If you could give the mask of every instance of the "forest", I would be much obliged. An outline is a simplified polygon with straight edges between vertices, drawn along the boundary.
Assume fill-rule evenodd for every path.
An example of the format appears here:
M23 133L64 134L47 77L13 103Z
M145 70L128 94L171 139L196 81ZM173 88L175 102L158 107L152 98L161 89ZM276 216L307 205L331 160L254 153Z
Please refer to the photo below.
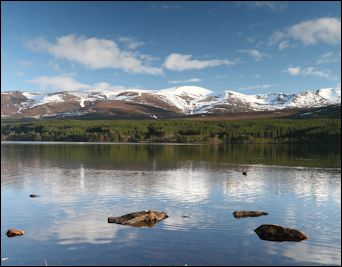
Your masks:
M338 119L271 119L208 121L204 120L171 119L159 120L94 120L43 119L23 122L7 121L2 121L1 126L1 141L64 141L87 142L156 142L179 143L223 143L227 144L242 143L309 143L332 144L341 144L341 121Z

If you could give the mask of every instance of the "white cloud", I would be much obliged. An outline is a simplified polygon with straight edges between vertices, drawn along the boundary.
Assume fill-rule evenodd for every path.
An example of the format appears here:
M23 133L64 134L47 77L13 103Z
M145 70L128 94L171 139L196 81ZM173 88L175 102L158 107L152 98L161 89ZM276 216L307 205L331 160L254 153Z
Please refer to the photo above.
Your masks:
M144 45L144 42L136 40L136 39L129 37L125 37L123 36L118 38L118 41L122 43L126 46L127 49L136 49L141 46Z
M264 84L262 85L256 85L250 86L239 88L239 90L244 90L259 89L264 89L269 88L276 85L277 84Z
M255 1L254 3L256 7L267 8L274 11L275 10L280 10L284 9L288 6L287 1Z
M48 52L56 57L79 63L93 70L105 68L123 69L125 71L135 73L144 73L156 75L162 74L163 72L161 68L151 66L143 64L142 60L136 57L129 51L120 50L116 43L112 40L95 38L86 38L72 34L58 38L55 43L51 43L43 38L39 38L32 40L27 44L32 50Z
M290 67L283 71L284 72L291 74L289 75L296 76L300 75L307 76L314 76L322 78L326 78L332 80L337 80L338 78L337 76L330 74L332 73L328 70L320 70L313 67L308 67L304 68L298 67Z
M269 45L277 45L280 50L284 49L289 46L289 41L290 39L301 42L306 45L313 45L318 43L335 44L341 44L341 22L340 18L326 17L320 18L304 21L294 25L288 28L283 31L277 31L272 34L269 39Z
M142 60L146 62L151 62L160 60L160 58L158 57L145 54L138 54L137 57L138 57Z
M53 70L57 72L60 72L61 70L61 69L58 63L57 63L53 61L49 61L48 64L49 67Z
M287 41L281 41L278 45L278 49L281 51L287 48L288 46L289 48L289 42Z
M287 37L285 33L280 31L275 31L269 38L268 45L270 46L274 45L278 45L281 42Z
M331 44L337 44L341 42L341 23L340 19L332 18L318 18L320 19L305 21L300 23L289 28L288 32L291 37L304 43L305 44L315 44L321 42Z
M165 10L181 10L181 6L176 4L162 4L161 7Z
M86 84L81 83L69 76L54 76L52 77L42 76L35 79L29 81L30 83L37 84L42 88L45 89L54 89L60 91L73 91L90 88L90 86Z
M331 75L330 71L326 70L319 70L315 68L311 67L306 67L308 68L303 69L302 74L306 76L314 76L324 78L335 80L337 80L337 77L333 75Z
M140 89L142 88L137 88L137 86L133 87L127 87L119 85L112 85L106 82L99 82L101 83L97 83L91 86L90 84L89 87L88 91L112 91L119 90Z
M186 55L175 53L171 53L168 57L165 62L164 65L167 69L175 71L181 71L193 69L202 69L210 67L218 66L223 65L231 65L236 64L236 62L228 60L220 60L216 59L212 60L198 60L192 59L192 55Z
M91 87L92 88L88 91L112 91L114 89L112 85L106 82L101 82L99 83L98 83Z
M337 54L335 54L332 52L328 52L321 55L321 56L316 63L316 64L320 64L331 63L339 61L341 58L341 53Z
M200 82L203 80L199 78L190 78L192 79L183 80L179 80L167 81L172 84L187 83L193 83Z
M151 11L155 11L160 12L158 11L169 12L186 12L189 10L183 5L181 5L170 2L164 3L159 3L156 1L152 1L154 2L149 5L149 10Z
M32 67L33 63L32 61L26 60L20 60L19 62L18 60L18 65L23 67L27 67L26 68Z
M288 5L287 1L236 1L235 3L241 6L245 6L252 9L256 8L260 8L267 9L273 11L277 11L281 10L286 9Z
M300 74L301 68L299 67L288 67L287 69L282 72L286 72L293 76L298 76Z
M254 58L255 61L261 61L264 57L268 57L268 55L264 54L257 50L253 49L246 49L244 50L239 50L240 53L246 53Z
M245 40L250 43L255 43L256 39L256 37L249 37Z
M48 89L56 92L59 91L76 91L80 90L93 91L112 91L119 90L138 89L142 89L135 87L128 87L117 85L112 85L106 82L101 82L93 84L88 84L82 83L76 80L70 75L53 76L47 77L49 76L41 76L27 82L39 85L43 89Z
M16 76L21 77L25 76L25 74L24 73L20 71L17 71L15 72Z

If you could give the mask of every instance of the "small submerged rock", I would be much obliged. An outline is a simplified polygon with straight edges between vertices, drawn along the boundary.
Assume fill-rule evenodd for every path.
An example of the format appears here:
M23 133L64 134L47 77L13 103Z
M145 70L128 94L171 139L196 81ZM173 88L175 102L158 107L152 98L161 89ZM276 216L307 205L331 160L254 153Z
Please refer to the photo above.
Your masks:
M141 227L145 226L152 227L157 223L167 218L168 218L168 216L165 212L161 212L149 210L150 211L142 211L128 214L118 217L108 217L108 223L113 223L125 225L128 225L136 227Z
M308 239L308 236L304 233L295 229L281 227L281 226L270 224L265 224L260 226L254 231L256 232L260 239L264 240L280 242L287 241L291 241L298 242L303 240Z
M28 195L32 198L40 197L38 196L40 195L33 194Z
M12 237L20 235L24 235L24 231L22 230L20 230L12 228L10 229L8 229L7 233L6 231L6 235L9 237Z
M259 211L234 211L233 214L235 218L252 217L256 217L264 215L268 215L268 213Z

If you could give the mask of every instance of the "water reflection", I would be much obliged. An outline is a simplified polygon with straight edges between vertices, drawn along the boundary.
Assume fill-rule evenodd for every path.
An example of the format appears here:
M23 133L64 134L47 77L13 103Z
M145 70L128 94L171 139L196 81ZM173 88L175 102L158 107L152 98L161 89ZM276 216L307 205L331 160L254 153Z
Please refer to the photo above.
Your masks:
M192 161L196 164L200 162L222 162L238 164L253 164L295 166L318 167L332 168L341 167L341 148L337 146L321 145L310 146L304 145L299 146L291 145L269 145L265 144L253 145L230 145L226 146L204 145L153 145L143 144L139 145L105 144L54 144L28 143L21 144L5 143L2 142L1 150L5 152L8 159L13 159L9 163L14 164L6 167L14 170L20 168L23 161L30 161L30 166L43 167L48 164L49 167L56 166L78 167L80 163L84 164L87 168L106 169L154 170L161 169L173 169L178 167L178 165L186 161ZM28 159L25 155L30 154L32 157Z
M63 217L59 217L51 218L52 223L37 235L31 234L27 238L44 242L58 238L57 239L57 244L63 245L68 244L78 244L87 243L98 244L111 243L113 239L117 236L117 232L121 229L117 228L104 227L103 218L99 217L98 214L85 214L77 209L68 208Z
M15 226L26 231L20 243L1 237L3 257L10 257L12 261L2 263L10 265L20 265L19 259L27 260L26 264L39 264L42 257L50 256L50 260L58 264L57 255L63 255L64 264L71 264L73 259L82 264L134 264L143 265L168 263L172 265L187 264L209 264L213 265L242 264L291 264L339 264L341 259L341 187L341 168L325 168L273 166L275 161L281 165L287 163L301 166L296 155L289 156L284 162L282 158L273 159L272 165L264 156L254 164L247 164L253 161L250 147L240 154L236 151L218 147L205 150L203 146L165 146L113 146L51 145L2 145L1 166L1 213L2 230ZM263 223L272 223L301 230L309 235L309 239L297 244L270 244L259 239L253 231ZM151 228L136 228L107 223L107 218L146 209L165 211L170 217ZM236 220L231 213L235 210L264 210L270 215ZM321 162L330 166L340 165L340 156L333 153ZM277 149L264 148L252 148L258 155L272 155ZM31 193L40 194L40 198L31 199L27 196ZM240 173L244 168L248 171L247 177ZM330 159L336 160L327 164Z
M80 171L80 187L83 191L84 187L84 173L85 173L83 164L81 164Z
M317 264L328 265L336 265L339 261L341 264L341 249L336 247L332 246L323 247L319 245L314 246L306 244L302 244L304 245L298 247L296 246L288 247L282 252L284 256L288 257L292 259L296 259L301 258L305 262L312 262Z
M230 198L234 201L240 201L248 203L254 203L258 199L263 196L267 187L266 181L261 177L261 179L255 179L255 174L246 176L241 176L241 174L235 171L230 179L226 179L223 186L224 190L224 194L229 198Z
M191 164L188 168L184 168L171 171L160 171L156 178L155 180L156 184L154 186L156 195L165 198L172 199L172 201L181 202L199 202L204 201L207 199L210 192L210 173L208 172L196 171L192 169Z

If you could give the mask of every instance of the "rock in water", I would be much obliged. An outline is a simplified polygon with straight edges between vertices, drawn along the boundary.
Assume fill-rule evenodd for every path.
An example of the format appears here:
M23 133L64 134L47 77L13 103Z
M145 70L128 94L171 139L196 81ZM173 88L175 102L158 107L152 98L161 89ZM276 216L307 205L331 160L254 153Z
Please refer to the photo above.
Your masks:
M120 217L109 217L108 219L108 223L113 223L125 225L128 225L136 227L141 227L145 226L152 227L157 223L167 218L168 218L168 216L165 212L161 212L149 210L150 211L143 211L127 214Z
M34 194L33 194L28 195L32 198L38 197L38 195Z
M6 234L8 237L12 237L20 235L24 235L24 231L22 230L20 230L12 228L10 229L6 232Z
M287 241L291 241L298 242L303 240L308 239L308 236L302 232L294 229L288 228L284 228L280 226L276 225L269 224L266 224L259 226L255 231L258 235L260 239L264 240L280 242Z
M264 215L268 215L269 214L265 212L255 211L236 211L234 212L233 213L233 214L235 218L252 217L256 217Z

